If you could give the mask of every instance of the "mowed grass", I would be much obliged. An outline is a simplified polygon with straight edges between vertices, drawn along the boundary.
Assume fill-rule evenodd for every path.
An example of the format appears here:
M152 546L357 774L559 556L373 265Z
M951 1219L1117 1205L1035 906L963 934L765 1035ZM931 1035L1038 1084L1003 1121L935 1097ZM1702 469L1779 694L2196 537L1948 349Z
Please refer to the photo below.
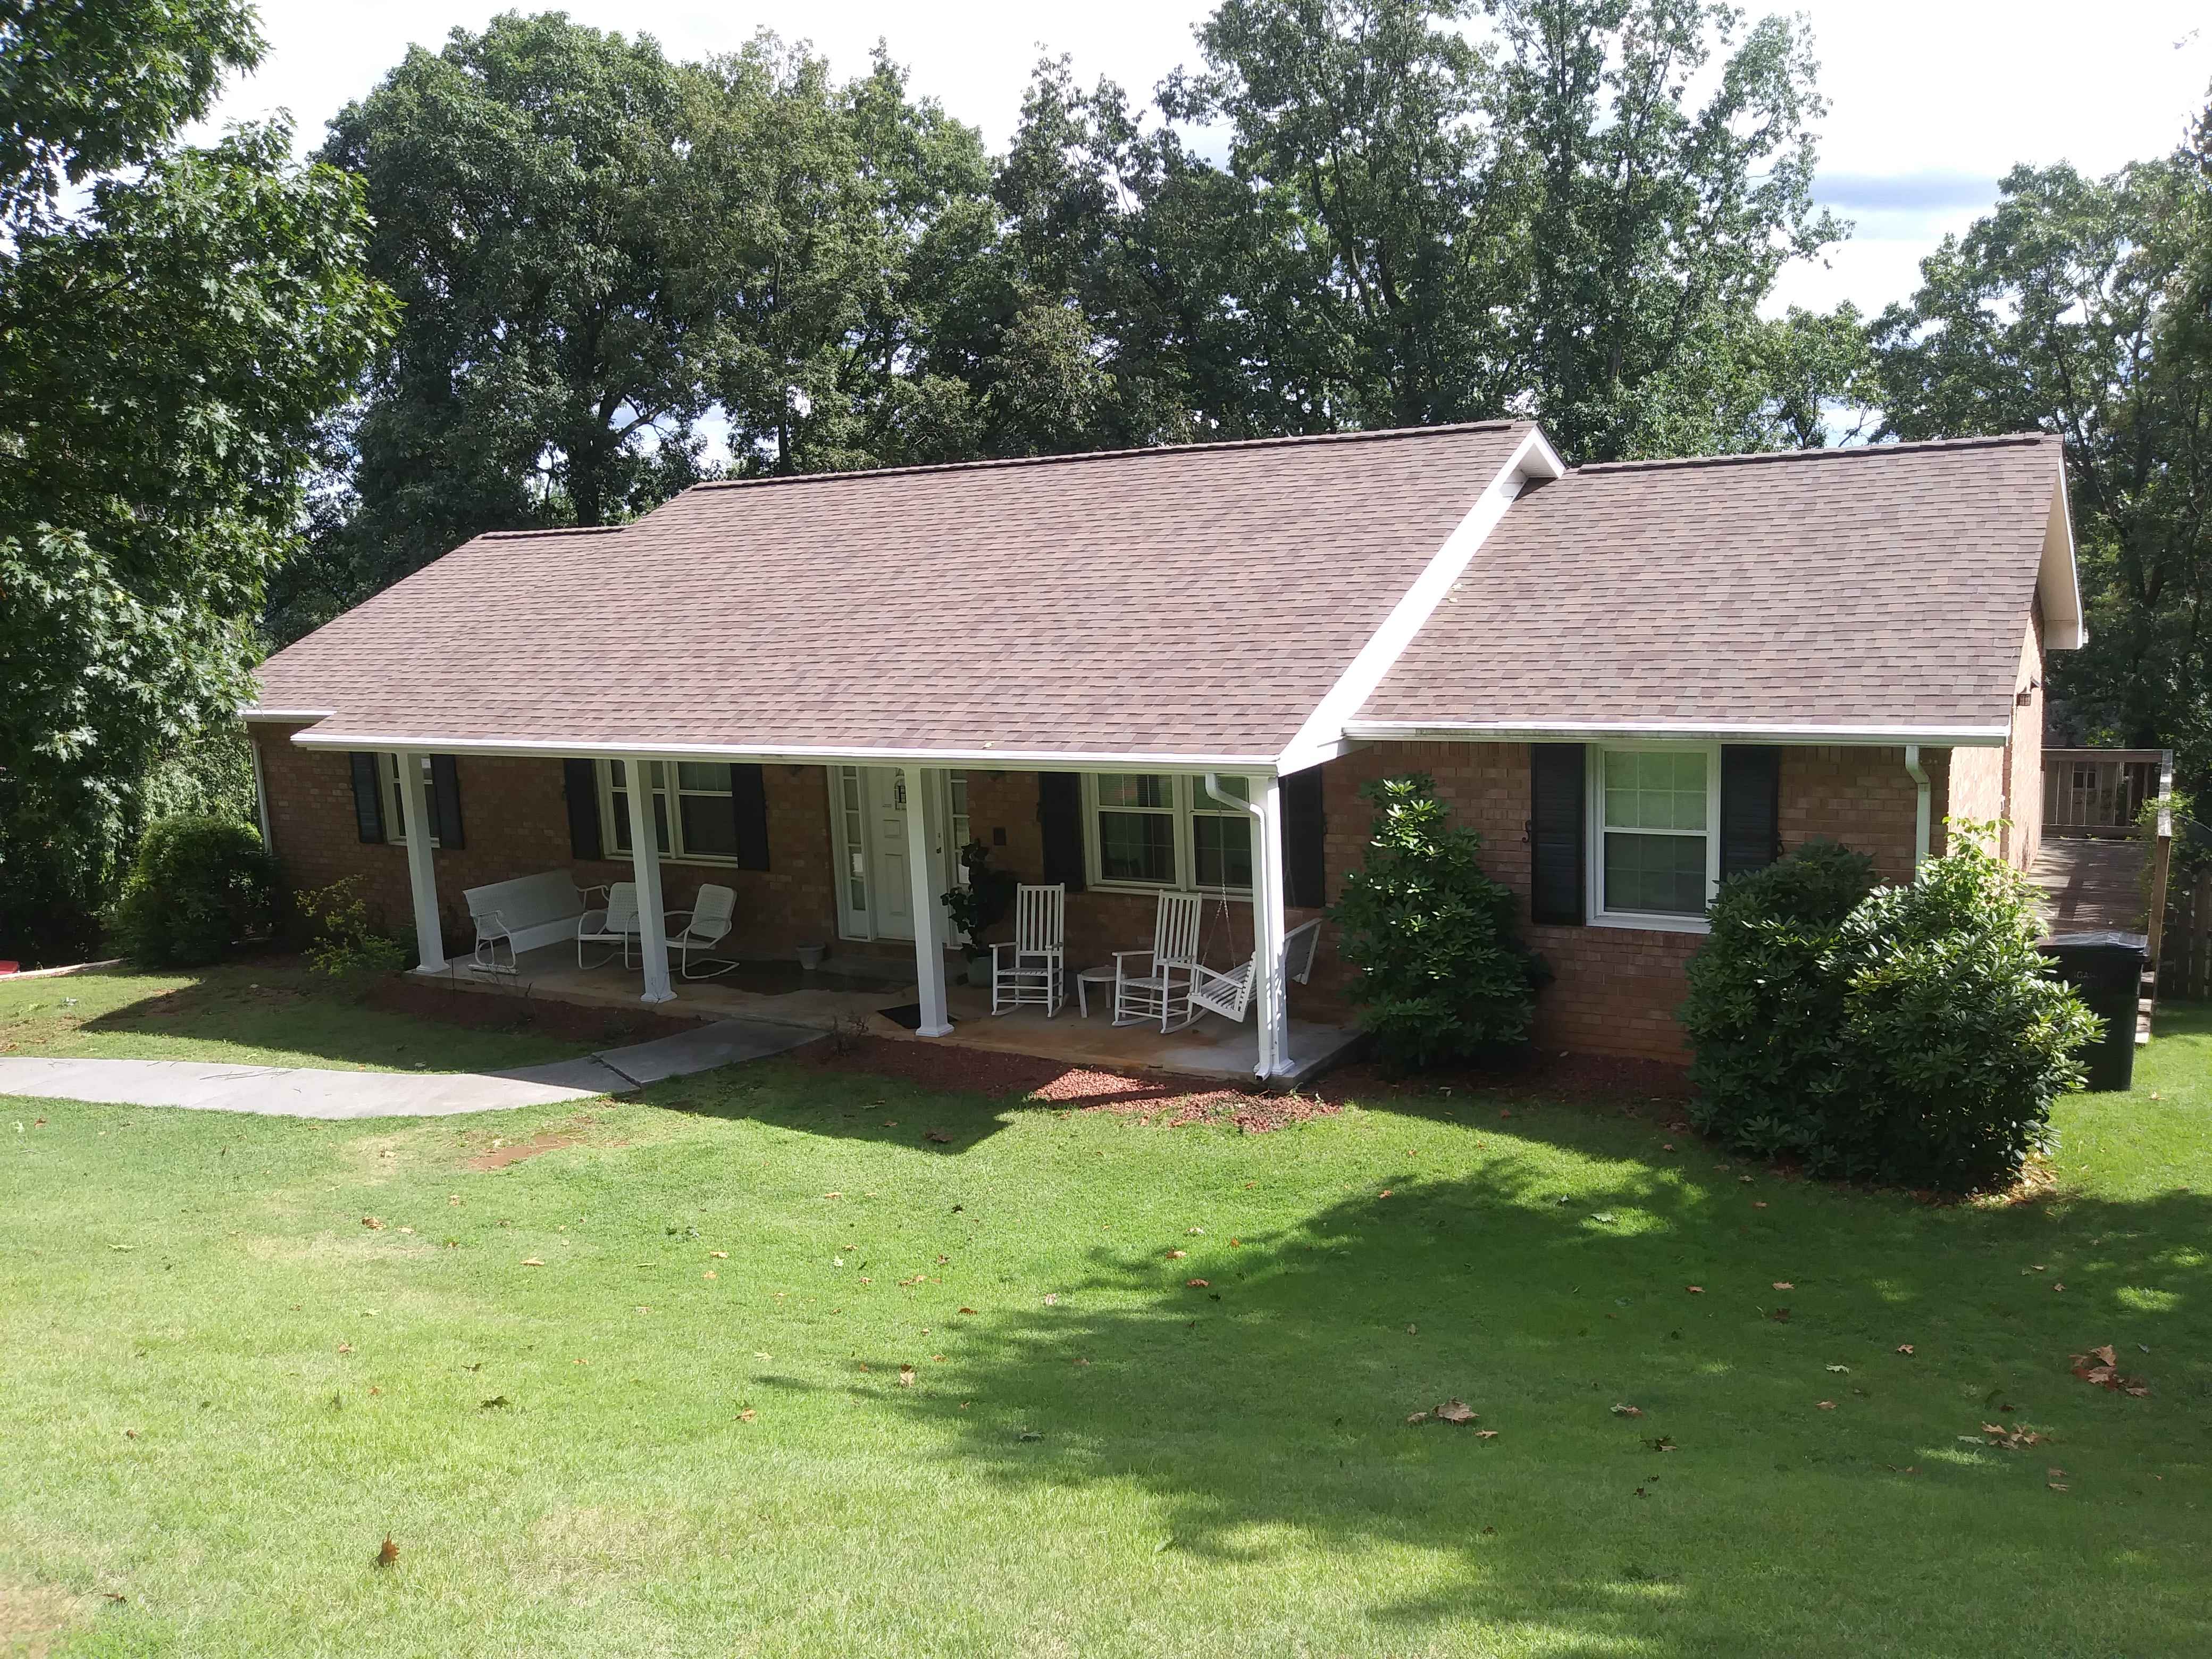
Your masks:
M795 1060L683 1079L635 1101L437 1121L329 1124L9 1100L0 1112L0 1629L58 1654L1459 1655L2175 1655L2211 1652L2212 1018L2169 1009L2131 1094L2066 1103L2057 1188L2033 1204L1950 1206L1809 1185L1719 1157L1645 1109L1443 1094L1376 1103L1268 1135L915 1089ZM2107 1342L2151 1392L2137 1399L2077 1380L2068 1357ZM495 1139L555 1148L494 1170L468 1167ZM1480 1415L1464 1427L1405 1419L1455 1396ZM1984 1424L2045 1437L2017 1450L1991 1448Z

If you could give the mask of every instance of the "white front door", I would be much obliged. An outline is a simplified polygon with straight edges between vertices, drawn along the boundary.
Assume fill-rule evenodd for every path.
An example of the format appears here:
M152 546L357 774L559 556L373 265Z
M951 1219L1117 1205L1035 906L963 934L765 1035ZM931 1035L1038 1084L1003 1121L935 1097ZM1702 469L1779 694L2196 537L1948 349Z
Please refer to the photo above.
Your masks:
M870 840L872 925L875 938L912 939L915 935L907 817L908 805L903 776L896 768L865 768L866 823Z

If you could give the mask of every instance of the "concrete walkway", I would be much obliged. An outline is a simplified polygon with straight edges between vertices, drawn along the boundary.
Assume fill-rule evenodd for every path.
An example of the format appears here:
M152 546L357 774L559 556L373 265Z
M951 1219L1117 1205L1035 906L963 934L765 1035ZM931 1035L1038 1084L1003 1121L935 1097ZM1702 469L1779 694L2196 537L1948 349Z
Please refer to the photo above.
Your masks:
M629 1092L654 1082L790 1050L820 1036L815 1030L744 1020L725 1020L650 1042L568 1060L495 1073L386 1073L140 1060L0 1057L0 1095L335 1120L446 1115L514 1109Z

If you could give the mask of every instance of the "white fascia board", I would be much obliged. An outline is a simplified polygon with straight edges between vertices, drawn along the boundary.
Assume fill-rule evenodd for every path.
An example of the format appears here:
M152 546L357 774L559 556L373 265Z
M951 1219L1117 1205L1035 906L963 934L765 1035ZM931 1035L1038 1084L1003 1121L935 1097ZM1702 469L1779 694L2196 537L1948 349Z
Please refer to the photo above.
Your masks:
M1942 747L2003 746L2010 734L2007 725L1963 726L1907 725L1792 725L1722 722L1488 721L1364 721L1347 726L1346 736L1369 741L1585 741L1613 738L1715 742L1755 742L1786 745L1894 745L1912 742Z
M980 769L1109 770L1199 775L1210 771L1273 775L1275 762L1270 756L1165 754L984 748L945 749L849 746L672 744L607 739L471 738L384 733L329 732L313 729L295 733L290 741L304 748L481 755L514 757L619 758L634 755L644 758L771 763L903 764Z
M236 710L237 717L248 723L294 723L313 722L330 718L335 711L326 709L318 710L272 708L243 705Z
M1417 578L1310 714L1275 763L1285 774L1304 769L1340 754L1348 725L1467 571L1480 546L1509 510L1522 483L1530 477L1557 478L1565 474L1565 465L1540 429L1532 428Z
M2078 568L2065 470L2062 459L2039 565L2037 591L2043 605L2045 649L2070 650L2081 648L2088 641L2078 577Z

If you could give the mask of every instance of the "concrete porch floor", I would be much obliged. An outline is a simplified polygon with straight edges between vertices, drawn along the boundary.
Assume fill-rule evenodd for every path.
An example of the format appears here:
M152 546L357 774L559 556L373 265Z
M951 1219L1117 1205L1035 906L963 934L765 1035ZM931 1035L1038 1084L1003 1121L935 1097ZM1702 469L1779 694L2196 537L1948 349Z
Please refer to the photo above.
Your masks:
M747 963L726 978L673 981L677 1000L648 1010L668 1017L738 1018L830 1031L842 1024L891 1040L952 1044L1082 1066L1167 1072L1226 1083L1250 1085L1257 1056L1257 1030L1208 1014L1182 1031L1163 1034L1155 1027L1112 1025L1110 987L1103 999L1094 989L1089 1018L1080 1017L1073 991L1060 1013L1049 1019L1034 1007L992 1017L989 991L961 982L959 960L948 960L947 1003L957 1030L948 1038L923 1038L881 1012L917 1002L920 990L911 975L911 959L854 952L834 957L819 970L802 970L791 963ZM471 994L530 998L635 1012L641 1009L642 970L617 963L580 969L572 945L556 945L522 953L515 974L483 974L458 959L442 974L416 976ZM1294 1019L1288 1023L1291 1073L1280 1082L1295 1087L1344 1060L1360 1036L1355 1029Z

